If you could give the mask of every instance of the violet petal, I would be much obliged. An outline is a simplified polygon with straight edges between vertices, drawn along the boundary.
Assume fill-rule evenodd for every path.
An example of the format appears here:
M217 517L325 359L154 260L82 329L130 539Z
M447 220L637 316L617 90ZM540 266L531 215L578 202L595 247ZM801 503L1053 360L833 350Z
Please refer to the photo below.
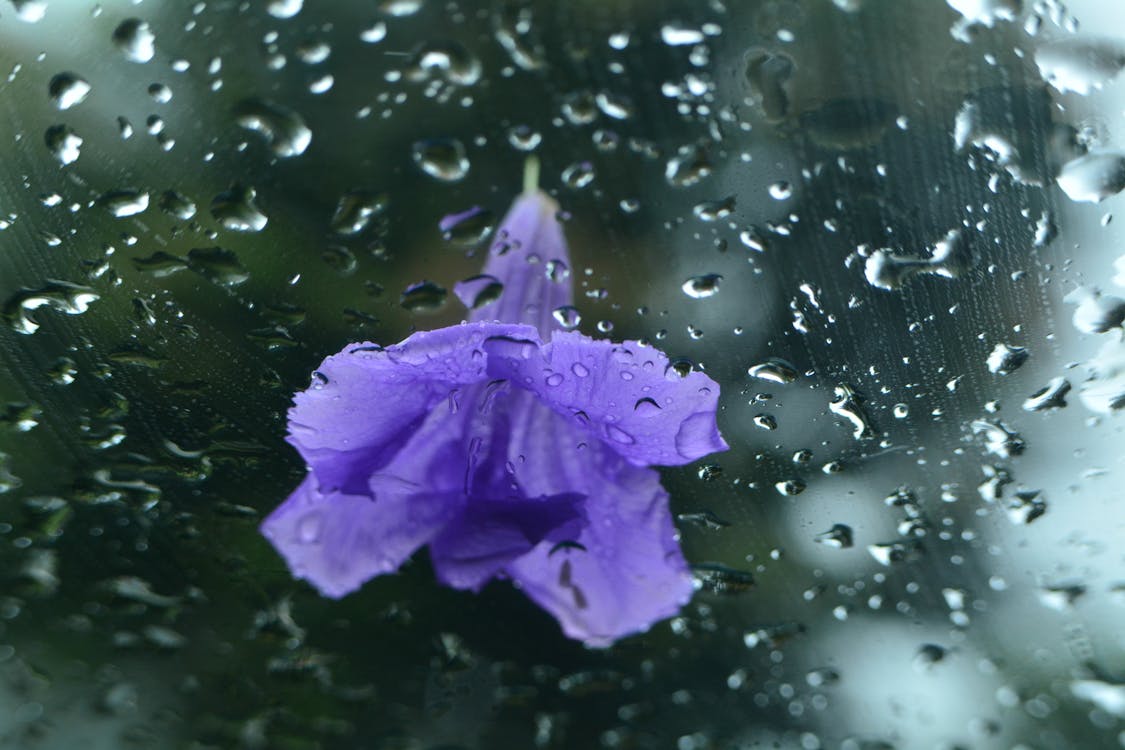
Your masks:
M633 342L616 343L592 339L576 332L557 332L540 351L540 357L513 357L484 343L490 353L489 372L492 377L506 377L538 396L541 401L611 447L634 465L681 465L729 447L718 432L715 417L720 386L700 371L681 376L670 368L669 360L662 352Z
M530 326L476 323L417 333L397 345L384 349L368 344L356 344L326 359L314 375L312 387L296 396L289 417L289 442L295 446L317 477L321 491L365 494L369 477L391 461L435 406L457 398L456 389L489 379L483 343L490 335L539 340Z
M559 327L552 315L554 308L572 304L573 300L569 268L569 254L562 228L556 216L559 210L558 204L541 190L521 195L509 210L495 236L482 274L498 279L504 288L496 301L482 305L471 312L469 319L474 322L496 320L512 323L523 323L536 326L545 340Z

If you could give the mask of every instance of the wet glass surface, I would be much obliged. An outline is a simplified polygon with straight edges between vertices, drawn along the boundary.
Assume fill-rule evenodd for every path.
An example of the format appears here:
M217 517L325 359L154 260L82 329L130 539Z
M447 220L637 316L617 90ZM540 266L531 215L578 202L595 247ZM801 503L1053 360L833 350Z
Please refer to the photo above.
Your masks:
M1124 187L1125 15L1100 0L819 0L637 2L110 2L0 1L0 364L0 746L16 748L786 748L1108 748L1125 746L1125 514L1122 510L1125 282L1120 222L1112 221ZM304 462L285 441L287 406L323 359L353 341L392 342L466 318L453 285L478 274L500 219L520 190L529 153L541 161L540 185L561 203L578 301L559 318L591 336L645 340L721 384L719 424L732 450L661 472L697 592L679 615L603 650L565 638L555 620L503 581L474 594L439 586L427 555L337 601L294 578L257 527L305 476Z

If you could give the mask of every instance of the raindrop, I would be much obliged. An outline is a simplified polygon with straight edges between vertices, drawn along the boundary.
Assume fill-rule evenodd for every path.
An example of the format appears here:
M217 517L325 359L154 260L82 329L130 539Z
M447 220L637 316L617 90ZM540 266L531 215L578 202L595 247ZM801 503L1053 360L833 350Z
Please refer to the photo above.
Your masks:
M160 209L166 213L178 219L185 221L192 219L196 215L197 209L195 203L185 196L173 190L169 190L162 193L159 202Z
M702 299L711 297L717 294L722 280L722 276L717 274L706 274L692 277L683 283L682 288L683 292L688 296L695 299Z
M113 40L115 44L128 60L138 63L148 63L155 55L155 36L149 24L141 19L131 18L120 23L113 33Z
M294 111L271 102L256 98L241 100L234 108L235 121L241 127L261 133L274 153L280 158L290 158L303 154L312 140L312 133L301 116Z
M782 180L769 185L768 190L770 197L776 200L787 200L792 197L793 192L791 184Z
M74 132L68 125L55 125L48 128L45 132L44 140L47 147L59 162L63 165L69 165L78 159L83 139Z
M74 73L65 72L55 75L51 80L48 87L49 97L55 107L61 110L66 110L83 102L91 90L91 86L86 80Z
M291 18L300 13L303 7L303 0L270 0L267 6L267 10L270 15L276 18L285 19Z
M467 210L454 214L445 215L439 222L439 227L445 240L460 245L474 245L484 240L491 233L496 219L490 210L475 206Z
M792 383L799 376L795 367L787 361L777 358L772 358L748 368L748 373L750 377L780 384Z
M1125 300L1114 296L1103 295L1095 289L1080 287L1064 297L1064 301L1078 304L1071 321L1077 330L1083 333L1096 334L1104 333L1114 328L1122 326L1125 321Z
M436 310L444 305L447 297L447 290L431 281L424 280L408 286L402 293L400 299L400 306L412 312L419 312Z
M557 308L552 312L552 316L559 326L565 330L574 330L581 324L581 316L577 308L568 305Z
M23 21L29 23L35 23L41 20L45 16L47 9L47 0L11 0L13 6L18 17Z
M987 368L994 374L1008 375L1024 364L1030 356L1028 351L1025 347L1011 346L1005 343L998 343L987 358Z
M814 539L817 543L830 547L840 549L851 548L853 545L853 529L848 525L836 523L830 529L817 535Z
M1027 411L1043 411L1066 407L1065 397L1072 387L1069 381L1061 377L1055 377L1050 380L1047 385L1035 392L1023 402L1022 408Z
M428 175L443 182L456 182L465 177L469 171L470 165L463 144L459 140L451 138L440 138L415 142L412 151L413 161Z
M347 191L340 199L330 223L333 232L343 235L355 235L364 231L370 225L372 218L384 212L388 204L388 196L384 193L377 193L364 190Z
M191 269L203 276L217 283L227 286L236 286L246 281L249 277L249 273L241 263L233 252L220 247L208 247L206 248L195 248L189 251L186 262Z
M104 207L116 218L123 218L140 214L148 209L150 200L149 193L136 190L129 189L108 192L99 197L97 202Z
M775 488L778 493L787 496L795 496L801 494L806 488L806 483L802 480L798 478L792 478L775 483Z
M721 595L735 595L747 592L754 586L754 578L750 572L736 569L717 563L699 563L691 566L695 590L706 593Z
M503 285L496 277L489 275L477 275L464 280L458 283L455 288L455 293L465 303L467 307L474 310L497 300L503 292Z
M698 44L704 41L705 37L703 33L700 29L690 27L677 23L669 23L661 27L661 39L666 45L673 46L693 45Z
M542 140L541 133L525 125L517 125L509 129L507 135L509 144L514 148L520 151L529 152L534 150L538 147Z
M241 232L258 232L265 228L269 218L261 212L255 204L256 192L254 188L235 185L231 189L218 195L212 200L210 208L211 214L225 229Z
M416 14L423 7L423 0L381 0L378 7L381 12L393 17L404 17Z
M665 166L665 177L668 183L675 187L689 187L696 184L710 175L712 171L712 166L708 155L703 147L698 145L688 145L680 148L675 155L668 160Z
M454 42L426 43L412 55L406 76L413 81L425 81L438 77L451 84L462 86L471 86L479 80L481 73L481 62L461 44Z
M1068 36L1045 43L1035 51L1035 61L1040 73L1046 82L1062 93L1073 92L1083 95L1100 88L1120 73L1125 66L1125 42L1115 39Z
M595 169L592 163L588 161L576 162L566 167L561 175L563 183L568 187L576 190L584 188L591 184L594 180L596 175Z
M1097 203L1120 192L1125 186L1125 154L1114 151L1099 151L1090 153L1070 161L1063 166L1057 177L1057 185L1072 201Z
M835 399L828 404L831 412L847 420L852 426L854 439L860 439L871 438L876 434L862 405L863 399L851 386L844 384L834 387Z
M37 289L22 289L7 299L0 309L0 313L12 329L21 334L34 334L39 328L39 324L30 314L39 308L44 307L70 315L77 315L85 312L93 302L99 299L99 295L90 288L63 281L49 280L44 286Z

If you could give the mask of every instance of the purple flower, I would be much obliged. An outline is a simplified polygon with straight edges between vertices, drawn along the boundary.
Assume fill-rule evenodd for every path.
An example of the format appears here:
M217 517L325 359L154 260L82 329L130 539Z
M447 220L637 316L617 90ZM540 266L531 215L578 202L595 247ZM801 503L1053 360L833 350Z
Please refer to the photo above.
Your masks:
M554 201L536 189L520 195L502 224L482 276L457 286L460 297L479 304L465 324L413 334L398 345L355 344L326 359L289 413L289 439L310 467L304 482L264 522L261 529L287 561L294 575L309 581L325 596L342 597L373 577L395 571L421 546L428 545L436 575L445 585L476 591L493 578L507 578L558 619L568 636L602 646L677 612L694 590L655 465L680 465L728 448L715 424L719 386L703 373L677 374L663 353L636 342L614 343L560 330L552 311L572 303L568 253Z

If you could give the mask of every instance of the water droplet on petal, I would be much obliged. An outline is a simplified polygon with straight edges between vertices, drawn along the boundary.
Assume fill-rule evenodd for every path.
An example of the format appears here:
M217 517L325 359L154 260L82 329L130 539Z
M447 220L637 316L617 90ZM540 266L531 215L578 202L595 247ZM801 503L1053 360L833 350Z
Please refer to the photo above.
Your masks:
M440 138L416 142L412 150L413 161L428 175L443 182L455 182L464 178L470 170L470 164L463 145L459 140L452 138Z
M606 432L610 439L617 443L625 445L630 445L636 442L634 437L618 427L614 425L606 425Z

